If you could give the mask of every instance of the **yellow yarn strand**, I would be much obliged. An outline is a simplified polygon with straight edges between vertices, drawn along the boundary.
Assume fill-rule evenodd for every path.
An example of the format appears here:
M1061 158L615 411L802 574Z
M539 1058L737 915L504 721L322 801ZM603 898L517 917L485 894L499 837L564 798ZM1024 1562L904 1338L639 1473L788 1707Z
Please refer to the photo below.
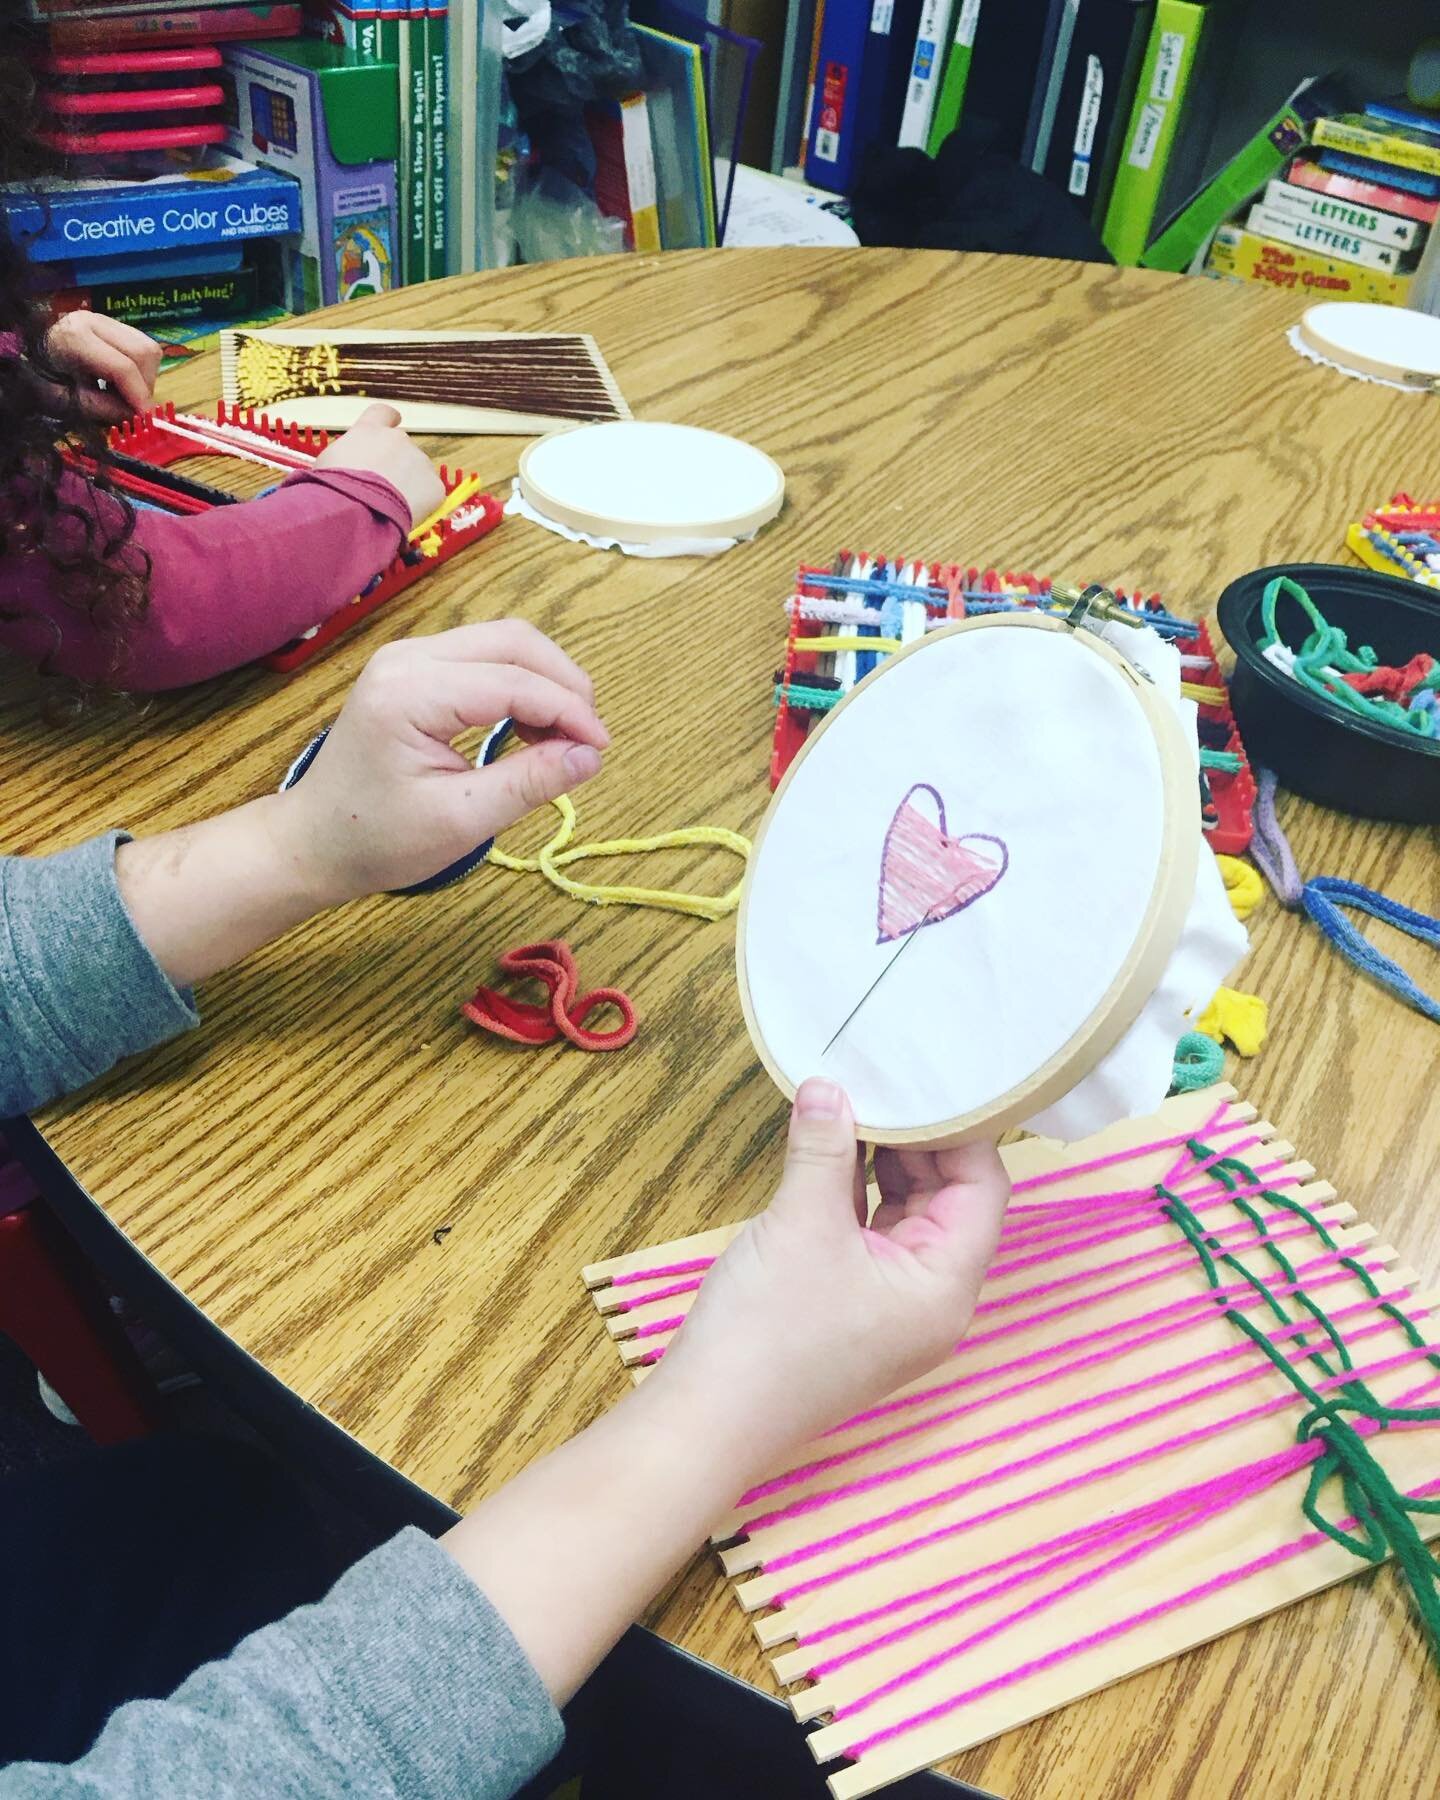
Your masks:
M1182 696L1203 705L1224 706L1227 702L1228 697L1226 688L1199 684L1182 681L1180 685Z
M1215 859L1223 880L1232 909L1237 919L1244 921L1264 897L1264 884L1258 871L1249 863L1228 855L1217 854Z
M487 858L491 864L516 873L538 873L565 894L592 905L626 905L674 911L714 922L737 909L742 885L741 881L719 897L626 885L606 885L581 882L561 872L565 867L581 861L693 847L719 847L748 862L752 846L747 837L719 826L692 826L646 838L623 838L575 846L569 844L577 827L577 811L568 796L561 796L552 802L561 817L557 832L532 856L515 856L494 847Z
M831 634L797 639L797 647L806 654L854 651L887 654L898 652L903 645L900 639L880 636L868 637L855 634Z

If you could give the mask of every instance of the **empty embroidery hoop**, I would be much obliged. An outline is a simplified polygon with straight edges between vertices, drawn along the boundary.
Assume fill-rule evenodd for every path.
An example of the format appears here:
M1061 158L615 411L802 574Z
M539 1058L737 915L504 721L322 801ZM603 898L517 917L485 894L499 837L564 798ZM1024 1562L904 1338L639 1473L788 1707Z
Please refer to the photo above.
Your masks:
M745 1020L760 1061L788 1098L807 1075L826 1075L847 1089L864 1139L889 1144L956 1142L1018 1126L1076 1087L1130 1031L1156 989L1180 940L1196 882L1201 833L1194 756L1175 711L1121 654L1091 633L1032 615L997 615L938 628L878 666L812 733L776 791L757 836L741 899L736 972ZM909 933L905 943L876 941L881 857L897 807L918 782L942 797L950 838L1002 839L1007 853L1003 876L972 905ZM823 1047L878 975L879 983L828 1053ZM1051 696L1041 721L1036 695Z
M767 454L735 438L689 426L627 420L582 426L550 434L527 447L520 457L518 482L523 499L538 512L575 532L628 543L656 544L680 540L715 540L748 538L779 512L784 500L784 473Z
M1303 344L1319 356L1350 372L1421 389L1430 388L1440 381L1440 318L1402 308L1361 302L1323 302L1307 308L1296 329Z

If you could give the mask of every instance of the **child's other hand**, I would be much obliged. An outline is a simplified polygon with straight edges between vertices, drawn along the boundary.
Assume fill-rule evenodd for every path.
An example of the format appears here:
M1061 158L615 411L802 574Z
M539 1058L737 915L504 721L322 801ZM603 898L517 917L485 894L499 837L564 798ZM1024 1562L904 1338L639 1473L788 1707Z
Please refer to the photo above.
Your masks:
M331 443L316 459L316 467L376 473L391 483L402 494L410 510L412 526L429 515L444 499L445 489L431 460L400 427L400 415L394 407L383 403L372 403L349 430Z
M284 852L319 907L423 881L547 801L581 784L597 772L610 735L595 711L591 680L566 654L530 624L511 620L473 625L388 645L371 657L305 778L280 797L275 812ZM509 718L526 746L480 769L451 745L465 731Z
M875 1160L882 1201L871 1227L864 1227L864 1185L850 1106L841 1088L814 1078L801 1086L793 1108L784 1176L768 1209L750 1222L705 1277L704 1287L653 1378L663 1381L672 1369L705 1389L706 1405L732 1418L747 1463L754 1457L765 1474L777 1458L936 1366L966 1331L997 1244L1010 1184L993 1144L976 1142L954 1150L879 1149Z
M77 379L81 407L92 417L105 422L118 422L153 405L155 382L163 355L162 345L128 324L88 311L74 311L60 316L46 334L45 348L54 366ZM93 385L102 380L107 384L104 391Z

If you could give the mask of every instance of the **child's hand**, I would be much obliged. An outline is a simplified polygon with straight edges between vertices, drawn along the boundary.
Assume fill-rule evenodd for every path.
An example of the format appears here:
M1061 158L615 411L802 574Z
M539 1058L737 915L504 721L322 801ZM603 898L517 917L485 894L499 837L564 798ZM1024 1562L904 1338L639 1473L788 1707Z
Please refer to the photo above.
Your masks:
M381 402L368 406L350 429L330 444L316 459L317 467L376 473L390 482L404 497L410 510L412 526L429 515L443 501L445 490L433 463L400 427L398 410Z
M46 334L45 349L55 367L77 379L81 406L92 418L115 423L150 407L163 353L162 345L128 324L88 311L74 311L59 317ZM107 384L104 390L92 385L102 380Z
M468 625L431 637L398 641L379 650L367 665L305 778L277 799L274 811L282 849L320 907L423 881L545 802L577 786L597 772L610 735L594 710L592 682L564 652L525 621ZM460 733L510 717L526 747L480 769L451 746Z
M703 1387L713 1430L734 1414L735 1442L766 1471L775 1459L937 1365L966 1331L999 1234L1010 1185L993 1144L975 1143L952 1151L878 1150L875 1167L883 1201L870 1228L863 1227L864 1191L852 1113L842 1090L818 1078L802 1084L793 1110L785 1171L771 1206L748 1224L706 1276L703 1289L652 1380L663 1382L669 1373Z

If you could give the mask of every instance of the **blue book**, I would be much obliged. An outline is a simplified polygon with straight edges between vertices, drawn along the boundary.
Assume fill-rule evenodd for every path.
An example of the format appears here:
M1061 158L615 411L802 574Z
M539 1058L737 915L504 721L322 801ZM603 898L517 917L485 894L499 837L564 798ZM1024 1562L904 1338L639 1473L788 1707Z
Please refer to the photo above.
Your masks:
M1396 125L1440 137L1440 114L1413 105L1403 100L1385 100L1365 103L1364 114L1386 125Z
M37 291L79 285L99 287L172 278L206 277L231 273L242 266L245 254L239 244L232 246L86 259L81 265L69 260L36 264Z
M851 189L863 149L876 142L895 144L917 36L921 7L912 0L826 0L804 176L812 185L843 194Z
M1440 198L1440 176L1432 175L1363 157L1354 156L1326 148L1321 150L1318 160L1322 168L1371 183L1377 182L1427 198Z
M0 191L0 199L11 234L22 242L31 261L89 262L128 253L156 253L192 245L206 248L298 233L301 225L300 187L294 178L217 155L204 168L140 181L68 180L45 185L40 196L20 190Z

